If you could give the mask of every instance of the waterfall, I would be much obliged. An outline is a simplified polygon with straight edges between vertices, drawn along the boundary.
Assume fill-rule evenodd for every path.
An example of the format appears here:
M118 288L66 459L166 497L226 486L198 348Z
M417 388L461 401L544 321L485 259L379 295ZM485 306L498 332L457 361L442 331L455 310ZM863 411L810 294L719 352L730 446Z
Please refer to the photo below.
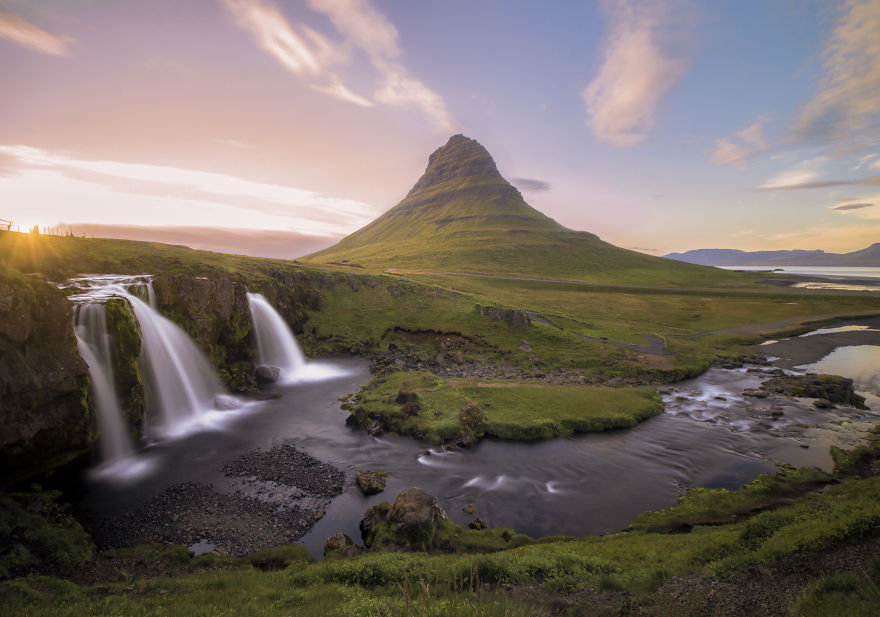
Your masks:
M252 318L252 322L258 349L260 364L278 367L283 381L297 380L297 375L302 373L306 367L306 361L296 341L294 336L281 316L261 294L255 293L246 293Z
M225 408L236 407L231 397L223 396L226 392L204 355L180 327L158 313L138 297L126 293L126 297L131 304L141 328L143 351L144 380L149 429L161 435L176 435L184 432L207 412L216 409L215 404Z
M182 329L155 310L155 298L151 278L145 275L135 276L101 275L68 280L59 287L78 291L68 298L79 306L78 319L90 320L88 324L77 324L77 334L81 342L82 355L90 366L107 367L98 377L93 376L95 403L101 417L106 417L108 440L114 444L122 443L117 436L119 426L124 434L125 427L115 394L113 378L110 368L110 341L107 335L105 303L109 297L124 297L131 306L141 329L143 378L145 393L145 432L151 437L178 436L200 426L213 423L216 419L213 411L228 411L242 406L238 400L228 395L204 355ZM103 339L92 339L92 332L99 330L105 334ZM125 456L113 450L107 456ZM106 426L102 420L102 434Z
M111 464L131 455L134 449L125 424L114 385L110 339L107 327L105 304L94 302L78 305L75 320L75 332L80 353L88 365L92 392L100 430L99 447L103 463Z

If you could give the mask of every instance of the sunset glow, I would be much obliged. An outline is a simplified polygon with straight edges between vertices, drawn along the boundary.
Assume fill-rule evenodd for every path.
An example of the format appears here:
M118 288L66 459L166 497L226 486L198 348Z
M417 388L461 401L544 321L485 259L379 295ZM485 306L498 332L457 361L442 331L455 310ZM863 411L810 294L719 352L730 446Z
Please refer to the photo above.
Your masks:
M294 233L329 242L361 227L402 199L424 168L428 155L456 131L481 141L531 204L570 228L590 231L613 243L655 254L699 248L856 250L880 239L880 0L794 3L709 3L694 0L579 2L498 7L495 3L407 3L360 0L201 0L183 3L23 2L0 2L0 215L21 225L87 225L244 229ZM289 257L308 252L292 243Z

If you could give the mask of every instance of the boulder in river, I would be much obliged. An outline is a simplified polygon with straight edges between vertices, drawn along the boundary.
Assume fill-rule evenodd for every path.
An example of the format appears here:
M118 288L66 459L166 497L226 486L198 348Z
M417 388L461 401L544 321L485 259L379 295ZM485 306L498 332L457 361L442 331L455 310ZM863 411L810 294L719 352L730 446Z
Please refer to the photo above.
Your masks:
M852 379L834 375L808 373L804 375L789 375L773 377L761 384L760 389L771 394L779 394L785 396L824 399L828 402L851 406L860 409L867 409L864 398L854 392Z
M438 523L449 519L436 498L420 488L415 487L402 490L393 505L388 502L384 502L368 510L359 524L365 545L369 548L380 539L382 546L413 548L419 547L429 542L433 537Z
M385 490L386 478L388 474L384 472L362 469L358 469L356 477L356 483L358 487L364 495L370 495L377 494Z
M264 365L258 365L255 370L255 377L258 383L264 384L277 382L280 375L280 371L279 367Z

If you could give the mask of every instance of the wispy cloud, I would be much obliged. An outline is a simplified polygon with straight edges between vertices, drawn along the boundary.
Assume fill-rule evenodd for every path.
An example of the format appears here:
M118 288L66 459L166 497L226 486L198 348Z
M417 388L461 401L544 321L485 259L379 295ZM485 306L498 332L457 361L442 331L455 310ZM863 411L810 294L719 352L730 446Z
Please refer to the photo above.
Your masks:
M551 190L551 185L547 182L541 180L525 178L510 178L511 182L522 190L529 192L542 192Z
M375 9L368 0L307 0L311 8L326 15L347 42L360 48L366 52L373 66L380 74L379 84L373 95L378 102L394 106L417 106L441 130L453 130L456 124L446 109L444 100L419 80L409 76L401 60L402 54L397 43L397 30L384 14Z
M185 200L189 207L199 207L209 212L215 209L212 204L221 203L231 217L236 213L243 220L258 220L260 215L265 215L262 220L282 221L306 233L325 235L338 235L340 224L351 229L355 229L369 222L375 214L371 206L362 202L329 196L313 191L282 185L257 182L226 174L159 165L76 158L63 154L25 146L0 146L0 156L12 157L16 161L18 176L32 171L53 173L78 181L88 182L119 193L147 196L156 198ZM203 222L219 223L211 214L205 214Z
M880 219L880 194L859 197L848 202L840 203L829 207L829 209L840 214L866 220L875 220Z
M822 164L826 162L828 158L824 156L819 156L811 159L805 160L789 169L783 171L769 179L758 187L760 189L771 189L804 188L808 185L814 184L820 176L821 168Z
M647 131L655 124L656 109L661 99L686 72L690 62L690 56L682 51L681 40L673 40L672 27L675 3L667 0L605 0L604 5L612 26L603 41L603 60L597 76L581 93L586 105L589 125L600 140L620 146L634 145L645 139Z
M308 81L311 88L342 101L362 107L372 107L378 104L397 106L416 106L436 126L444 131L453 129L455 124L447 110L443 99L423 83L409 75L401 60L402 54L397 43L397 31L393 24L367 0L308 0L309 7L329 18L343 40L335 42L304 24L291 24L278 6L270 0L222 0L233 16L237 24L251 34L259 46L293 74ZM371 97L357 93L346 85L332 66L351 62L348 51L353 46L364 51L378 75L375 88Z
M852 203L850 204L845 204L833 206L832 205L829 209L836 211L844 211L855 210L865 208L873 207L874 203Z
M721 165L743 165L755 154L763 151L768 147L763 131L763 127L769 120L769 116L761 116L751 125L737 132L731 136L716 140L715 147L711 152L711 160L715 163Z
M337 76L331 75L329 84L313 84L311 87L316 90L322 92L340 100L354 104L363 107L371 107L375 105L372 101L355 93L345 86Z
M26 49L45 54L59 56L68 56L69 52L66 40L36 26L16 15L0 9L0 38L8 40Z
M816 94L803 108L793 123L794 138L810 142L844 144L847 148L854 149L876 142L880 133L880 34L880 0L843 0L840 5L838 18L824 52L824 73L817 83Z

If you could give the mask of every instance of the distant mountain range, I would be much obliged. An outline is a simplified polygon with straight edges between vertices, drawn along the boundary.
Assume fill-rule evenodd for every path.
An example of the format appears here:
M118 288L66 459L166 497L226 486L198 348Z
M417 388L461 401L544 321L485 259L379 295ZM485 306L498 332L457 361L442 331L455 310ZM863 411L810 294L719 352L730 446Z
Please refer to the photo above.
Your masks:
M829 253L822 250L787 250L750 252L731 249L700 249L688 251L684 253L670 253L663 257L694 264L714 266L763 266L782 267L786 266L849 267L880 267L880 243L875 243L867 248L845 254Z

